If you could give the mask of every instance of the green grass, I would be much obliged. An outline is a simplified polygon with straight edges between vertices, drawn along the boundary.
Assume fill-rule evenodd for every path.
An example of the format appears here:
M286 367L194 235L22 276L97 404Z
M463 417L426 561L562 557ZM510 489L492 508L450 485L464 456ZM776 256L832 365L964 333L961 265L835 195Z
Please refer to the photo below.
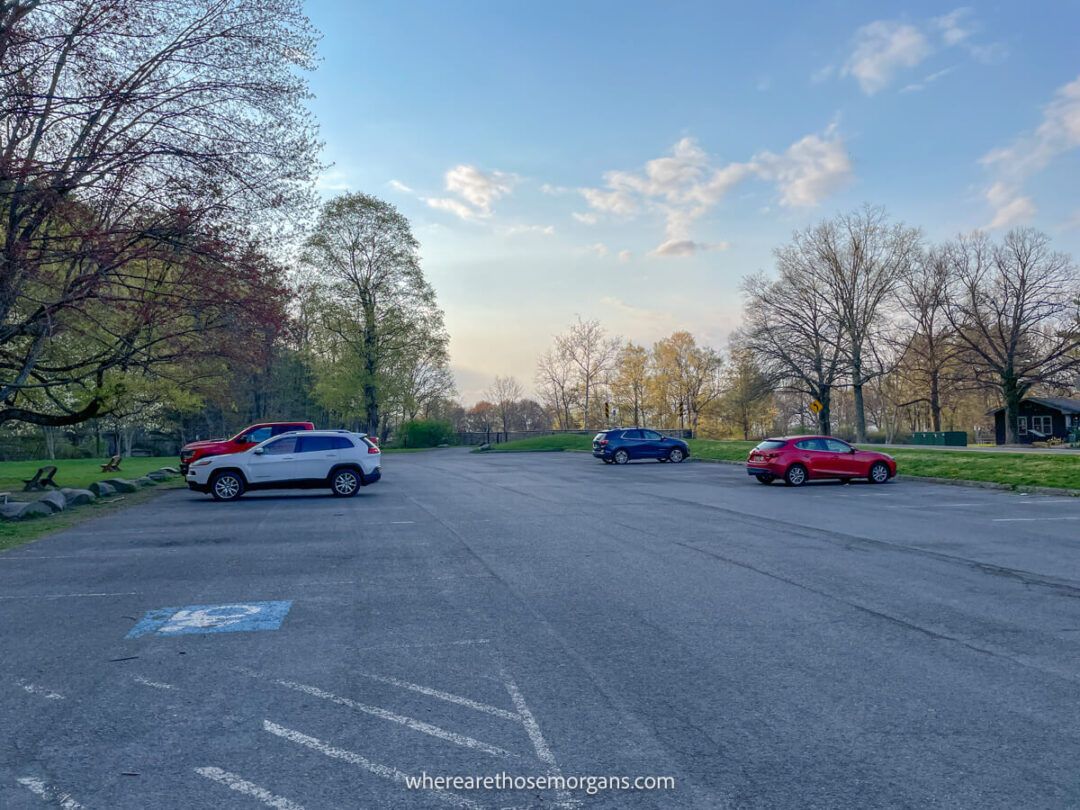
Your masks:
M1018 487L1049 487L1080 490L1080 456L1072 454L1056 456L1045 454L1017 453L987 453L921 448L904 449L890 448L886 452L895 457L901 475L996 483ZM587 452L591 450L591 437L579 435L555 435L534 437L491 446L491 452L551 451L556 450ZM706 460L743 462L756 441L724 441L695 439L689 441L691 457ZM862 445L867 449L873 449L873 445Z
M102 473L100 467L109 459L64 459L52 461L45 460L0 462L0 491L11 491L13 500L30 499L22 494L23 480L32 478L39 467L56 466L57 470L54 479L58 487L86 488L92 482L116 477L130 479L138 478L151 471L167 466L177 467L178 461L177 457L136 457L122 459L120 472Z

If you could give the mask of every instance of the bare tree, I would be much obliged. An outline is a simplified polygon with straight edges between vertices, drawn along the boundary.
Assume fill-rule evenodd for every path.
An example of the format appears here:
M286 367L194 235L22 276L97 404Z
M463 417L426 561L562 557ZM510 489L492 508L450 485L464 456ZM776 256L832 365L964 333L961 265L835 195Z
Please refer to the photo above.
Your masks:
M1048 236L1032 229L1011 230L1000 244L994 244L982 233L960 238L947 248L952 274L946 314L979 378L996 387L1005 406L1006 443L1015 443L1020 400L1035 385L1067 387L1080 364L1080 284L1076 267L1067 255L1051 250Z
M606 332L597 320L584 321L578 316L576 322L562 335L556 337L556 348L576 369L578 382L582 390L583 404L583 427L587 429L593 426L591 415L591 404L594 393L612 367L620 349L620 341L607 336Z
M831 411L832 393L845 368L841 328L835 316L829 290L817 271L816 254L803 252L803 243L797 242L776 251L779 279L771 280L761 274L744 279L744 323L745 345L753 354L765 374L782 389L801 392L820 402L822 407L817 416L820 433L831 434Z
M921 393L915 398L899 403L898 408L925 401L930 410L932 430L941 431L943 389L956 375L956 360L962 349L947 315L951 263L947 251L932 249L921 254L899 278L897 299L908 320L900 326L902 339L897 341L900 360L896 369L914 384Z
M562 429L570 429L574 427L572 413L577 403L578 395L572 362L555 346L542 354L538 360L535 380L541 396L554 415L556 424Z
M497 375L493 384L484 392L484 397L494 405L496 414L500 421L504 433L509 432L511 420L514 414L515 406L524 397L524 390L513 376L502 377Z
M898 281L908 270L917 253L921 236L918 231L899 224L889 225L884 209L867 206L861 211L823 222L795 236L794 246L803 259L817 265L828 292L827 302L834 311L840 330L853 392L856 441L866 441L866 424L863 385L885 371L884 365L876 355L876 338L884 330L884 310Z

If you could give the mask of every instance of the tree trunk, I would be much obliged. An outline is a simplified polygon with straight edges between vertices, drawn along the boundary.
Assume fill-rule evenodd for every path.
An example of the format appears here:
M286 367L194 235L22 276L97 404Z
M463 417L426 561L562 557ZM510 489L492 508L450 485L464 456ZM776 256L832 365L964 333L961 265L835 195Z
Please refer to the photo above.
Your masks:
M823 385L819 389L819 394L817 398L821 404L822 408L818 415L818 424L819 430L822 435L831 435L831 386Z
M364 315L365 320L363 341L365 378L363 386L364 408L367 425L366 432L372 435L379 435L380 419L377 384L375 379L378 371L377 340L377 335L375 323L376 315L374 306L366 307Z
M854 352L852 359L852 381L855 417L856 443L866 443L866 423L863 390L863 380L861 372L861 356L859 352Z
M941 410L939 384L939 371L936 369L931 372L930 387L930 404L932 423L932 429L936 432L942 430L941 423Z
M1006 444L1017 444L1017 421L1022 393L1015 375L1009 368L1002 376L1002 392L1005 403L1005 438Z

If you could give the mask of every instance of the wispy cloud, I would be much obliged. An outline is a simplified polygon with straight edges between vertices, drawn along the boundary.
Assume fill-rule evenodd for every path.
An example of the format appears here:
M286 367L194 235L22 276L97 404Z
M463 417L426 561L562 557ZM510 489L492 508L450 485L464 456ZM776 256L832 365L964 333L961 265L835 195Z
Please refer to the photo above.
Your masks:
M510 226L505 230L505 234L509 236L528 235L553 236L555 233L555 228L551 225L544 226L540 225L519 224Z
M409 194L413 194L413 189L404 183L396 179L390 179L387 184L390 188L403 193Z
M748 161L717 165L693 138L683 138L673 146L670 154L648 161L640 172L616 170L604 173L604 187L579 189L594 214L626 218L645 212L659 213L664 219L665 239L651 252L653 256L686 257L704 250L726 248L726 243L710 244L694 240L691 235L694 223L714 207L734 188L749 178L757 177L776 184L782 206L811 207L850 181L853 170L843 142L832 125L825 133L808 135L778 154L768 151L760 151Z
M1020 135L1009 145L992 150L981 158L981 163L993 171L997 178L986 192L987 200L995 212L989 228L1003 227L1030 219L1036 211L1034 202L1022 192L1023 185L1029 177L1044 170L1060 156L1080 147L1080 75L1077 78L1057 89L1052 99L1043 109L1042 119L1035 130Z
M465 220L490 217L493 212L493 203L511 192L518 179L516 175L499 171L485 172L473 165L461 164L450 169L445 175L445 189L457 197L435 198L423 198L430 207L450 212Z
M318 176L315 183L316 190L326 192L335 192L348 191L351 187L348 181L347 176L342 170L336 169L331 169Z

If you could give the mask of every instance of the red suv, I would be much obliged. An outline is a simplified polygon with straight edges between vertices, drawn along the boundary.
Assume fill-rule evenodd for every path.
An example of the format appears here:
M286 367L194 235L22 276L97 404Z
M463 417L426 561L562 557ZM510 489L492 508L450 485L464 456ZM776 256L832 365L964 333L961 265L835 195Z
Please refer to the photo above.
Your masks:
M839 439L826 436L798 436L765 439L750 452L747 462L747 472L763 484L769 484L778 479L783 479L788 486L800 486L811 479L839 479L846 482L854 478L865 478L872 483L884 483L897 474L895 459L887 454L871 451L860 450Z
M179 466L182 474L186 476L188 468L192 462L207 456L222 455L242 452L265 440L282 433L293 431L314 430L314 425L310 422L268 422L251 425L230 439L189 442L181 449Z

